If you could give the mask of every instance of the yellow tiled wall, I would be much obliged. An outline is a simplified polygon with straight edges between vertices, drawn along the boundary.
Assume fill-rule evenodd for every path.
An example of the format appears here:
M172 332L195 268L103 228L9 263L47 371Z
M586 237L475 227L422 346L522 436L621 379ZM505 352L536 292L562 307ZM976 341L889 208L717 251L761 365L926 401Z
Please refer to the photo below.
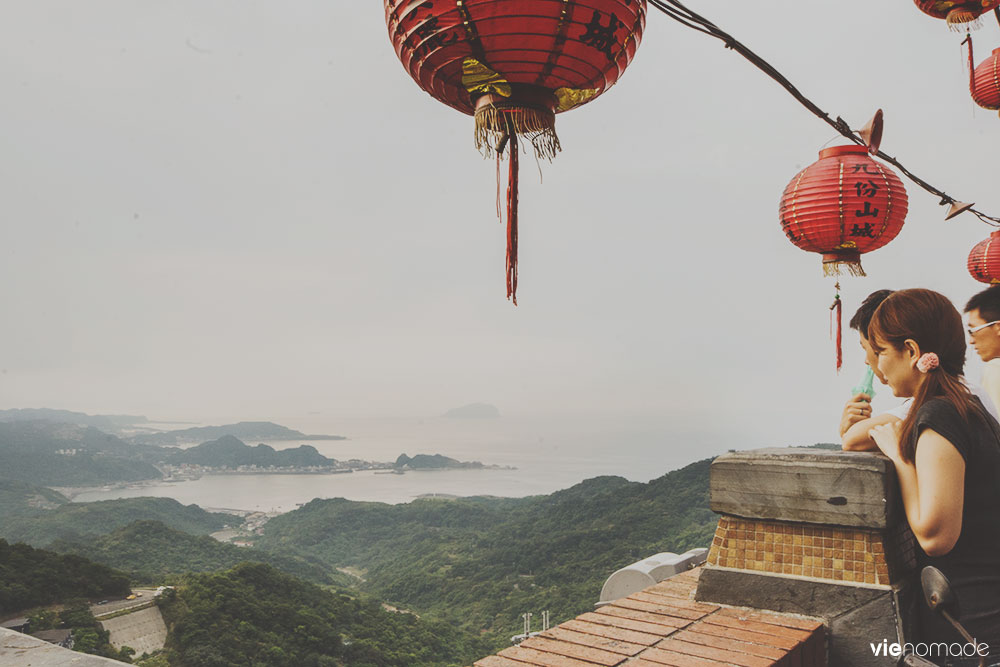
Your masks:
M812 524L742 519L734 517L721 516L708 557L708 563L719 566L769 573L809 577L841 582L888 585L898 580L915 566L912 536L906 528L883 532L871 530L830 527Z

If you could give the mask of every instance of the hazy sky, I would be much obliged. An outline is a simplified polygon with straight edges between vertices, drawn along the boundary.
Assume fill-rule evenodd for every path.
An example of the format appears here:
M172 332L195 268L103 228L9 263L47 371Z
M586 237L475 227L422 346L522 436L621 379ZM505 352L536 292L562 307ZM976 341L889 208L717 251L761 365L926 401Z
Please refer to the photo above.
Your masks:
M429 98L405 73L388 42L382 4L373 0L7 1L0 24L0 314L0 407L56 407L96 413L142 413L154 419L273 419L318 412L332 419L384 415L434 415L470 401L491 401L506 414L634 414L693 429L742 431L750 444L809 442L833 438L840 406L862 374L862 354L848 334L844 373L835 374L827 320L834 282L822 276L820 258L791 246L780 230L777 209L783 188L836 134L735 53L651 10L641 48L622 80L597 101L557 118L563 151L552 165L522 160L519 307L504 299L504 226L495 218L495 168L473 149L473 120ZM957 35L908 2L692 1L692 5L769 60L822 107L859 128L881 106L886 120L883 149L956 197L998 215L996 114L973 107ZM925 286L962 302L981 287L965 271L966 254L991 230L969 214L946 223L936 199L905 180L911 203L906 225L894 243L864 258L868 279L842 279L846 316L875 288ZM975 36L979 61L1000 43L993 18Z

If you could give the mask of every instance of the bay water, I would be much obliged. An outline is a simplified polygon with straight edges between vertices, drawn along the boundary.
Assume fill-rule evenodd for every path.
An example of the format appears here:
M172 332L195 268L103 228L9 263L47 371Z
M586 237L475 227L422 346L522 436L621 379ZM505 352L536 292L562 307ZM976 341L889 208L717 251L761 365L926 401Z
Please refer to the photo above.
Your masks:
M318 415L285 418L279 422L304 432L344 435L346 440L263 441L278 450L308 444L324 455L339 460L394 461L401 454L440 454L462 461L478 461L498 468L409 471L401 475L359 470L348 474L232 474L206 475L197 480L91 489L78 493L72 500L82 502L140 496L168 497L205 508L274 512L287 512L315 498L346 498L351 500L404 503L426 495L519 497L551 493L595 476L614 475L643 483L694 461L724 452L732 444L723 436L707 438L653 419L604 418L592 416L557 419L541 418L454 419L441 418L373 419L339 419L333 422Z

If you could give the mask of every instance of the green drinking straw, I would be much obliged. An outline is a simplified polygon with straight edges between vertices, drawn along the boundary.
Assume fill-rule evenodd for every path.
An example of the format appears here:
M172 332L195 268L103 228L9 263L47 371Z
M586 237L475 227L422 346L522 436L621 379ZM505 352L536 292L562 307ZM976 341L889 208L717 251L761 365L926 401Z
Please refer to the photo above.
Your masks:
M868 395L870 399L873 398L875 394L873 386L874 374L873 369L867 365L865 374L860 383L851 389L852 396L861 393Z

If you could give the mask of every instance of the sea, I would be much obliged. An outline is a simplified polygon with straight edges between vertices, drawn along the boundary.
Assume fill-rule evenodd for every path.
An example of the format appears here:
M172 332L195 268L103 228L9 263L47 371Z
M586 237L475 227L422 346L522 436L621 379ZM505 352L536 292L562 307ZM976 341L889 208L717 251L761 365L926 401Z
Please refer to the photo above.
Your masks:
M316 498L338 498L396 504L409 502L421 497L451 497L484 496L521 497L552 493L593 477L612 475L643 483L698 460L717 455L734 446L732 440L722 435L708 437L686 432L670 424L653 419L586 417L566 418L499 418L461 419L451 418L341 419L332 424L308 418L281 420L282 424L303 432L343 435L345 440L302 440L262 441L278 450L310 444L323 455L340 460L393 461L400 455L439 454L463 461L478 461L490 467L479 469L450 469L389 474L369 470L343 474L234 474L206 475L196 480L91 488L74 493L73 501L84 502L142 496L168 497L207 509L277 513L291 511Z

